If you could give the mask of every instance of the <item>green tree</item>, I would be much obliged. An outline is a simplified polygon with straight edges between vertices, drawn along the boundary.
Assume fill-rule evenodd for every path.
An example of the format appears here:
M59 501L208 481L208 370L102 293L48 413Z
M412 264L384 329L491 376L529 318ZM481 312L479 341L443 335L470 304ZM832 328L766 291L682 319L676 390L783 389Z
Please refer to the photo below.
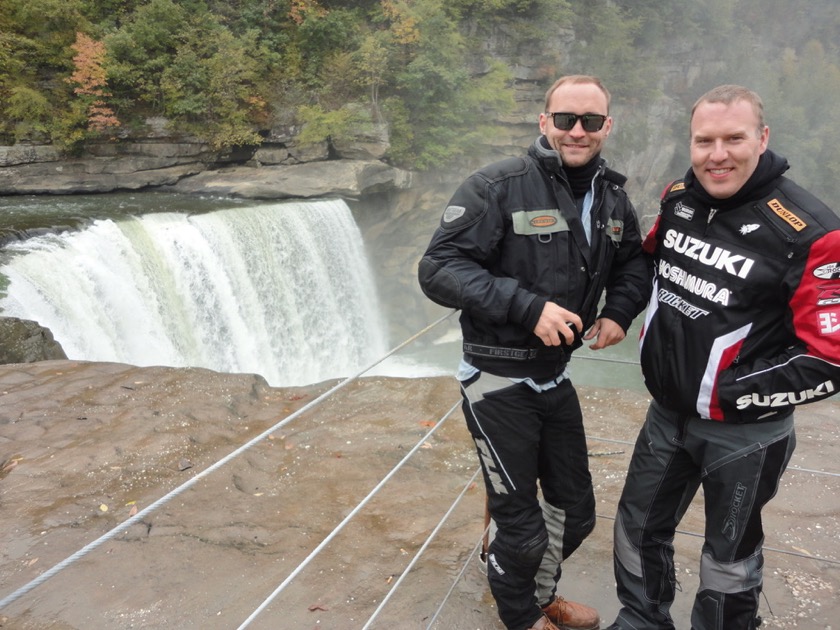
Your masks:
M776 85L760 90L765 104L767 122L771 130L770 147L787 157L791 164L791 174L796 181L827 201L833 201L836 197L836 182L840 181L840 136L836 122L840 116L840 66L837 56L828 55L822 43L813 40L806 43L799 51L789 48L782 50L779 58L774 61L778 69ZM814 77L819 77L819 89L815 89ZM791 95L807 95L807 98L791 98ZM840 212L835 202L835 210Z
M588 4L585 12L578 15L577 30L584 36L576 42L574 56L575 67L581 72L598 76L605 81L614 97L631 102L647 102L654 95L658 79L656 72L652 70L655 61L637 47L637 38L641 31L641 19L634 16L632 12L606 0L595 0Z
M0 5L0 131L15 140L26 138L42 139L52 133L55 113L67 107L73 93L63 81L55 81L72 70L70 48L78 31L86 31L90 26L82 15L78 0L1 0Z
M354 56L354 61L360 75L356 79L357 83L368 90L371 105L378 118L380 111L380 91L387 80L389 75L389 51L392 41L390 35L387 31L375 31L365 36Z
M69 71L72 65L68 52L76 37L77 31L90 32L91 26L83 14L80 0L3 0L0 4L0 22L9 26L3 29L4 40L12 46L11 53L26 64L26 75L32 79L46 79L52 74Z
M91 23L99 25L103 29L112 29L116 28L141 5L144 4L145 0L79 0L80 11Z
M417 129L404 154L397 159L421 170L443 167L473 149L469 141L475 128L474 122L476 93L486 97L481 105L487 118L492 118L493 114L507 111L512 103L512 89L509 83L501 90L492 93L482 89L483 80L471 74L467 65L467 48L456 23L448 19L441 0L419 0L405 10L418 37L405 37L412 30L403 28L400 32L404 44L401 51L405 62L396 73L394 84L394 94L401 99L411 124ZM496 73L487 74L484 79L498 87L500 76L505 83L510 77L496 67ZM489 133L489 128L485 125L482 132ZM402 25L410 23L404 19Z
M336 110L327 111L320 105L304 105L299 108L297 114L298 121L302 124L302 130L296 139L303 145L312 144L327 141L348 140L356 137L358 132L365 132L372 127L369 115L358 108L348 105Z
M131 107L138 113L156 113L162 111L164 104L164 96L161 81L164 71L172 65L182 42L186 39L196 18L189 15L181 5L171 0L151 0L146 4L139 6L120 28L105 38L108 54L106 67L115 102Z
M256 129L266 121L267 104L261 87L259 49L253 36L238 40L225 29L220 35L217 48L207 61L209 81L210 105L207 115L210 122L210 143L217 147L224 147L259 144L261 139Z
M216 148L260 143L260 137L256 130L258 123L265 122L266 102L261 85L260 70L261 55L254 33L240 40L213 19L206 19L178 49L172 61L162 74L160 82L164 103L163 112L195 135L206 139Z
M360 19L354 12L342 9L326 12L309 12L301 23L297 33L297 46L305 62L303 77L309 85L317 90L322 87L324 66L339 53L352 51L357 47Z
M22 85L10 87L5 103L5 115L12 136L15 142L26 139L48 139L52 120L54 116L54 108L44 93Z

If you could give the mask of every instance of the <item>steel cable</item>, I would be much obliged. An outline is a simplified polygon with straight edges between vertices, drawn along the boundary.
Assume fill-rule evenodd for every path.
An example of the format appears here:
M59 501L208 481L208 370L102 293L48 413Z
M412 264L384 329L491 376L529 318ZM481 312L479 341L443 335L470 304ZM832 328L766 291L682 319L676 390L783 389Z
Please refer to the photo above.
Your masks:
M359 372L343 380L293 413L247 442L132 516L41 574L37 577L0 600L0 610L44 583L58 573L100 546L109 541L156 510L195 485L201 480L231 461L287 424L319 404L366 373L389 357L450 317L456 311L451 311L410 337Z
M368 494L333 530L290 574L252 613L238 628L241 630L249 625L276 597L326 546L344 527L394 475L423 445L428 439L459 406L461 402L456 402L442 417L418 442L405 456Z
M356 374L343 380L295 412L244 444L97 539L43 573L33 580L0 600L0 609L14 602L95 549L124 531L197 483L204 478L293 420L300 416L359 378L383 361L448 319L458 311L450 311L410 337ZM369 494L284 581L252 614L239 628L245 628L306 566L404 464L457 408L460 403L460 398L453 406L390 473L380 481ZM463 496L464 489L441 520L368 621L366 628L370 625L402 583L405 577L419 560L432 540ZM478 544L469 555L463 567L429 623L428 629L443 609L457 584L463 576L478 548ZM840 561L766 546L765 551L839 565ZM797 466L789 466L788 470L818 475L838 477L840 473L816 470ZM581 356L580 359L638 365L638 362L617 359ZM595 440L633 446L634 442L595 436L588 436ZM678 534L702 538L702 534L677 529ZM469 487L479 471L476 471L465 487ZM609 517L597 515L601 519L614 520Z
M400 585L430 544L451 514L466 494L481 471L479 466L475 471L455 500L422 545L391 588L380 604L372 614L361 630L367 630L396 591Z

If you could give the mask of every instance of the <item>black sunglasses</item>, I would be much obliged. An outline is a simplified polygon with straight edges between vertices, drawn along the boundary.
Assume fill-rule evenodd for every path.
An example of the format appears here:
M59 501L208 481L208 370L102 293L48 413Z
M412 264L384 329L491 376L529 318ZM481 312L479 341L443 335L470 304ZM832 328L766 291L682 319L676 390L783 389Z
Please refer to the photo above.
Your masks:
M601 130L608 116L595 114L586 114L580 115L572 113L568 113L557 112L546 114L553 118L553 124L558 130L568 131L574 128L578 120L581 121L583 130L587 132L596 132Z

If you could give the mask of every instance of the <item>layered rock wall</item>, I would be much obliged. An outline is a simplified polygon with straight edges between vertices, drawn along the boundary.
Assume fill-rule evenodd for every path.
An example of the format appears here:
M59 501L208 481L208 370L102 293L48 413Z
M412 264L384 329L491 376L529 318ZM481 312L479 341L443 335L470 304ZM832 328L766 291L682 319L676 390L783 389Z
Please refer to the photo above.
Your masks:
M55 147L44 145L17 145L0 147L0 195L100 193L129 190L163 189L178 192L213 194L253 198L306 198L332 195L353 198L383 190L408 188L411 183L410 173L390 166L381 161L388 143L382 138L378 145L365 138L333 148L332 155L325 143L301 148L281 142L268 141L259 147L245 147L235 150L215 151L207 144L191 138L155 137L150 134L145 137L89 145L82 155L71 157L62 155Z

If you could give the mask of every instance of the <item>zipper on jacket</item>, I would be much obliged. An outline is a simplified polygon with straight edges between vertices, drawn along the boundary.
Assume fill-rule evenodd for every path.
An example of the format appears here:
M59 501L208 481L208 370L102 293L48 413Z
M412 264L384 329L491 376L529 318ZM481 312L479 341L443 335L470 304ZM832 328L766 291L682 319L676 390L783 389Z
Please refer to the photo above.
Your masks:
M599 297L604 287L606 277L600 271L606 267L609 250L608 246L604 241L609 241L616 249L620 246L604 232L606 225L602 222L601 217L606 199L606 189L609 184L602 178L600 184L600 190L594 191L599 193L593 201L592 216L596 217L595 226L598 233L598 257L594 264L594 272L588 273L589 283L589 290L584 296L580 311L580 315L584 317L588 310L592 308L595 298ZM597 304L595 304L596 311L597 316ZM596 239L593 234L593 242Z
M792 258L793 252L789 249L797 242L796 238L786 233L779 227L776 224L773 216L765 212L763 206L757 204L752 207L756 211L766 219L765 223L788 244L789 248L787 254L787 258Z
M704 229L704 235L708 234L708 229L713 219L718 212L718 208L710 208L708 216L706 225Z
M607 181L602 177L598 187L593 187L593 195L595 196L591 210L591 214L595 219L595 228L598 233L598 238L602 241L609 241L617 250L619 247L619 243L615 241L606 234L606 229L607 223L602 221L602 217L606 196L606 191L608 186L612 186L613 190L618 190L618 186ZM604 171L599 171L598 175L602 175ZM603 259L600 260L599 265L603 263Z

